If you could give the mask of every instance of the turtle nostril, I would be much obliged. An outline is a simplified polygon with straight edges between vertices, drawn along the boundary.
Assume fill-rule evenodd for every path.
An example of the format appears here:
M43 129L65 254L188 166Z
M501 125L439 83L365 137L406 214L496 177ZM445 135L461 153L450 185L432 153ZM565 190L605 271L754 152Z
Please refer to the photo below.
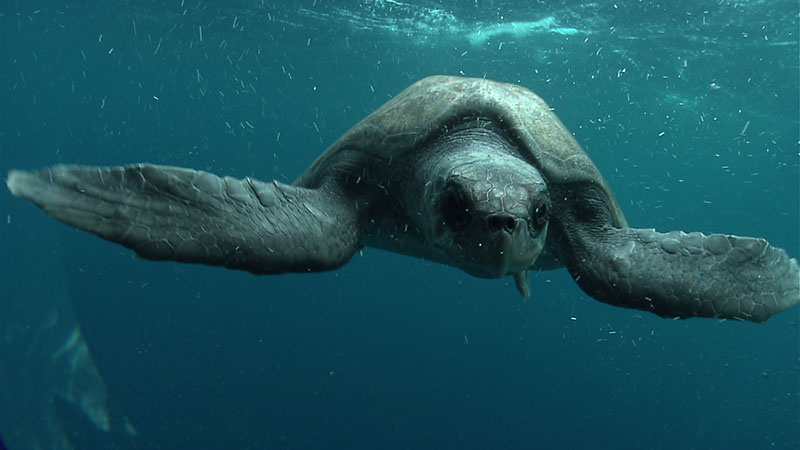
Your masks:
M509 233L512 233L516 227L516 220L513 216L506 214L495 214L488 217L487 224L490 232L505 231Z

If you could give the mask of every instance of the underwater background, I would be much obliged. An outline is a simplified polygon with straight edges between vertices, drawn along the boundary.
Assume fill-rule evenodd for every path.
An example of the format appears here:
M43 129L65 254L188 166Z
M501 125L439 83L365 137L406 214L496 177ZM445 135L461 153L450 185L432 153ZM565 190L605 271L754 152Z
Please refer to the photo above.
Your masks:
M132 252L57 222L0 188L0 435L9 448L320 448L615 448L799 448L800 436L800 339L797 306L761 324L706 319L666 320L644 312L611 307L586 297L564 269L532 274L532 299L523 303L511 279L482 280L452 268L368 248L340 270L312 275L257 276L218 268L135 259ZM798 3L794 1L334 1L198 0L4 1L0 5L0 172L65 163L107 165L147 162L191 167L225 175L291 182L329 145L362 118L416 80L431 74L467 75L521 84L542 96L588 152L609 183L632 226L760 236L800 257Z

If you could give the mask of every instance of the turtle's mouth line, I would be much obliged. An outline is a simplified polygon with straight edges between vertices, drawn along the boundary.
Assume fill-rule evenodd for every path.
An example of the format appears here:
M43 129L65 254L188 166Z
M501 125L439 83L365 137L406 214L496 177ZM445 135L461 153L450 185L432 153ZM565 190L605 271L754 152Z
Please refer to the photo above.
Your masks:
M520 240L524 238L517 233L512 234L505 231L500 231L492 239L491 248L495 250L489 250L486 267L490 269L493 277L500 278L520 270L515 263L515 250L519 248Z
M512 233L505 231L498 232L487 239L477 240L467 243L451 237L437 245L452 258L457 261L462 261L458 266L471 275L482 278L500 278L518 273L529 268L535 260L533 237L525 234L527 231L518 230Z

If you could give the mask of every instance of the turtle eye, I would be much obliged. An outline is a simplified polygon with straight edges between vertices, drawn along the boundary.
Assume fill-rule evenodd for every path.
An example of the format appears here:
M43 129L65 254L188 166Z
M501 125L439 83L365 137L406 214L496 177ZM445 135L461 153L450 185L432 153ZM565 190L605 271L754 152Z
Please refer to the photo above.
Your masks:
M542 202L535 206L532 205L531 209L531 213L532 223L534 229L539 230L547 223L548 219L548 212L546 200Z
M445 188L443 196L442 207L443 218L445 223L452 231L457 232L464 231L471 221L471 204L460 188L453 184L448 184Z

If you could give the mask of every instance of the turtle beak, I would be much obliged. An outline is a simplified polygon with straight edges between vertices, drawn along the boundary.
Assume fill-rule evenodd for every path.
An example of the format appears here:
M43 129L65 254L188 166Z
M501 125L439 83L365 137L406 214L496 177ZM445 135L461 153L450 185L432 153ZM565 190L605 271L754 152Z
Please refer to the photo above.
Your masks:
M504 213L499 213L486 216L482 226L475 223L471 229L473 234L463 242L472 242L472 245L460 246L462 265L462 269L475 276L486 278L500 278L510 275L514 276L518 288L523 296L527 298L530 294L528 269L532 267L543 248L544 240L542 235L532 237L526 220Z
M528 230L527 221L505 213L497 213L487 217L486 222L489 245L485 262L493 277L501 277L511 274L516 274L530 267L541 249L535 243Z

